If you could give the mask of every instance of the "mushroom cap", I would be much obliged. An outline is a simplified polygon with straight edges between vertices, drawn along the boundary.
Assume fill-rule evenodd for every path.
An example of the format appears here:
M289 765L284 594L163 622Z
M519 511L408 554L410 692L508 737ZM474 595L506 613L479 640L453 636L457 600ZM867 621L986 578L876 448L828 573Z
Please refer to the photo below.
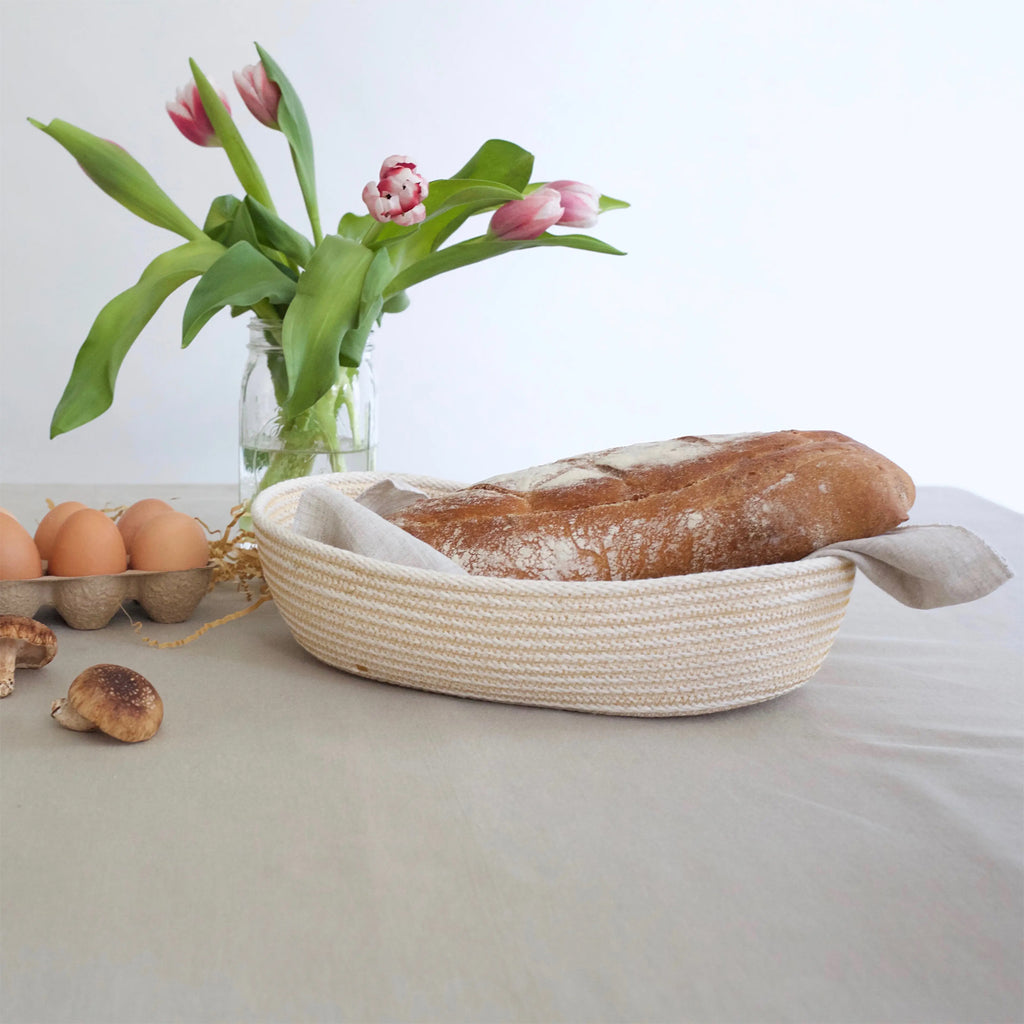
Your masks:
M29 617L0 614L0 698L9 696L14 690L15 669L19 667L38 668L50 663L57 651L57 639L53 632L45 625Z
M50 663L57 651L57 638L46 625L28 617L13 615L0 615L0 698L8 696L14 691L15 668L38 668Z
M78 714L92 722L101 731L124 742L138 742L151 738L159 728L163 717L163 703L155 688L141 674L123 666L111 664L98 664L86 669L73 680L69 688L67 701Z
M16 653L16 666L37 668L48 664L57 652L57 639L52 630L41 622L24 616L10 615L0 615L0 644L7 646L14 646Z

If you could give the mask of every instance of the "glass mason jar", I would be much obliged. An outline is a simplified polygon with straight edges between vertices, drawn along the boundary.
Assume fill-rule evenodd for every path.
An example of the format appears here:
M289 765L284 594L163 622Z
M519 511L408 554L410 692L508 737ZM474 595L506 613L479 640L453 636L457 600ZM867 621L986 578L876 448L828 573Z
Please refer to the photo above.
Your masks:
M374 469L376 460L376 403L372 341L368 341L359 368L339 367L332 387L311 407L289 418L281 410L289 388L281 341L282 323L255 319L249 322L248 356L242 379L239 412L239 441L240 455L239 500L246 505L258 491L283 480L323 473Z

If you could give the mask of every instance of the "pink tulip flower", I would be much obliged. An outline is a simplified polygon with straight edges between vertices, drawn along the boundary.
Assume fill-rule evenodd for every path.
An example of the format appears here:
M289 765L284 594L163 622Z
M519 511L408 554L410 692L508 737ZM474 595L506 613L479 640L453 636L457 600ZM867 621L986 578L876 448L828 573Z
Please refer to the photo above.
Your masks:
M555 190L560 194L563 213L557 224L568 227L590 228L597 224L600 212L600 203L601 193L595 188L580 182L568 180L560 180L547 183L546 188Z
M202 103L197 85L191 81L178 90L174 101L166 104L167 110L173 122L187 139L200 146L217 146L221 145ZM218 89L218 94L230 113L230 108L226 95Z
M488 230L490 236L505 240L530 240L538 237L550 227L559 222L563 214L560 192L552 188L542 187L521 200L513 200L506 203L493 213Z
M255 118L270 129L280 129L277 117L281 95L281 91L277 84L269 80L262 62L253 65L249 65L233 73L234 82L246 106Z
M417 171L415 163L407 157L398 155L387 158L382 164L379 181L375 184L371 181L365 186L362 195L363 200L374 219L383 222L390 221L405 227L422 222L427 215L423 201L428 195L429 185L426 179Z

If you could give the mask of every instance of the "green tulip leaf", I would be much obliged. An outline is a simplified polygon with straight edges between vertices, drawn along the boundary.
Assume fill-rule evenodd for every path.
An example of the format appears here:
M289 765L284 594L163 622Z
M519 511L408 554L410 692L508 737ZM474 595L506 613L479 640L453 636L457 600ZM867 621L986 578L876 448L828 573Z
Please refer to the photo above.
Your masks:
M327 235L316 249L305 272L299 277L295 295L284 318L282 342L291 389L284 408L285 415L293 416L313 405L332 385L338 372L340 347L345 333L359 325L363 283L376 254L356 242L334 235Z
M599 202L599 209L601 213L607 212L611 210L630 208L630 203L604 195L601 195Z
M203 226L204 233L222 244L232 231L235 220L241 203L238 198L229 194L215 197L209 208Z
M384 300L382 306L382 313L394 314L402 312L410 306L410 300L407 292L403 290L395 293Z
M314 159L312 135L304 109L296 91L284 73L274 60L259 44L255 44L268 78L280 88L281 96L277 116L279 127L289 144L297 177L313 232L315 244L319 244L322 236L316 192Z
M376 252L366 272L360 297L357 324L344 333L339 350L339 361L341 365L354 368L360 365L367 340L375 323L379 322L383 312L383 292L393 275L393 268L387 251L382 249Z
M373 315L365 321L361 321L357 326L345 332L339 351L339 361L342 366L354 368L359 366L370 334L381 313L382 300L378 298Z
M522 198L522 193L512 187L492 182L475 182L470 186L464 181L461 189L458 179L431 183L431 194L427 199L433 199L436 183L438 195L435 209L428 205L428 218L424 223L422 232L417 236L410 247L409 255L403 263L407 264L440 248L471 216L490 210L496 209L506 202Z
M118 145L61 120L53 120L47 125L30 118L29 122L54 139L74 157L85 172L103 191L141 219L192 240L203 238L203 232L170 198L159 186L146 169Z
M340 220L337 229L337 235L361 243L368 231L378 224L370 214L358 215L351 213L345 213Z
M307 238L257 201L250 195L243 201L254 227L255 236L263 246L280 253L300 267L306 266L312 257L313 247Z
M204 222L204 232L227 249L241 241L256 245L258 241L255 227L248 208L236 197L227 194L214 200Z
M161 254L148 265L137 283L108 302L99 313L77 355L71 375L52 418L50 433L51 438L76 428L96 418L109 408L113 400L116 378L123 360L142 330L169 295L188 280L204 274L224 251L222 245L203 237Z
M541 247L564 247L615 255L625 255L622 251L592 236L575 234L565 235L553 235L545 233L535 239L523 240L506 240L483 236L467 240L437 251L408 266L394 277L385 292L386 299L391 295L439 274L504 254L522 249Z
M217 312L228 306L250 308L265 299L276 305L286 305L295 295L297 283L247 241L239 241L233 245L203 274L190 295L183 316L182 348L187 347L203 327Z
M444 179L430 183L430 192L425 202L428 219L444 212L465 206L471 206L475 209L500 206L509 201L524 198L521 191L502 183L482 180Z
M504 140L493 139L485 142L461 170L452 176L453 178L472 179L501 183L521 191L528 185L533 169L534 158L532 154L515 144Z
M203 107L238 179L245 191L271 210L275 209L267 185L255 160L245 143L226 106L216 90L193 59L189 60L190 65Z
M292 255L303 256L308 261L312 248L310 243L278 217L249 196L243 202L230 195L219 197L212 203L204 224L205 233L228 248L241 241L247 242L293 277L297 277L300 262ZM281 250L286 242L292 252L286 253Z
M379 311L373 313L371 308L382 301L384 291L394 274L392 263L387 250L382 249L375 253L365 275L361 292L358 316L360 324L369 319L375 319Z

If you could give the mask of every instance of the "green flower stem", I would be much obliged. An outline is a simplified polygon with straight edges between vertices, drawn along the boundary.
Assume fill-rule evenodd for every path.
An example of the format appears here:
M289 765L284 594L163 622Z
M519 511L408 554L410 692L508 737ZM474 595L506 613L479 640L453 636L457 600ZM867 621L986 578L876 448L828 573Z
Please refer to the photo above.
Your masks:
M246 192L273 213L275 209L269 190L257 163L242 137L221 97L194 60L190 59L189 63L204 109L234 171Z
M342 472L345 468L344 456L341 452L337 432L336 406L329 391L317 401L313 407L313 418L318 427L319 435L323 440L328 453L329 461L333 472Z
M279 320L279 313L268 299L261 300L251 307L252 312L261 320L270 321ZM274 343L279 346L281 344L279 335Z
M343 371L345 379L340 389L335 407L335 423L337 416L337 412L340 405L344 404L348 418L353 449L357 450L362 447L359 435L359 429L353 393L353 384L358 373L358 368L350 368Z
M375 220L367 229L361 240L361 244L371 248L383 226L383 222L379 222Z
M312 456L304 453L290 453L286 449L273 454L256 490L256 494L278 482L309 475L313 460Z
M292 84L273 58L257 43L256 48L267 76L280 88L280 99L277 111L278 128L288 141L296 174L314 237L315 246L319 246L323 239L316 194L312 136L303 106Z
M321 225L317 200L315 194L304 188L301 189L303 196L304 204L310 223L313 236L314 248L320 245L323 240L323 233ZM293 164L295 161L295 156L293 150Z
M337 383L312 406L293 417L282 419L278 434L283 447L269 456L269 460L257 487L257 493L281 481L309 475L318 455L326 454L333 472L344 472L346 468L345 458L337 431L337 417L341 407L345 407L355 448L359 447L358 424L352 386L359 369L340 370Z

